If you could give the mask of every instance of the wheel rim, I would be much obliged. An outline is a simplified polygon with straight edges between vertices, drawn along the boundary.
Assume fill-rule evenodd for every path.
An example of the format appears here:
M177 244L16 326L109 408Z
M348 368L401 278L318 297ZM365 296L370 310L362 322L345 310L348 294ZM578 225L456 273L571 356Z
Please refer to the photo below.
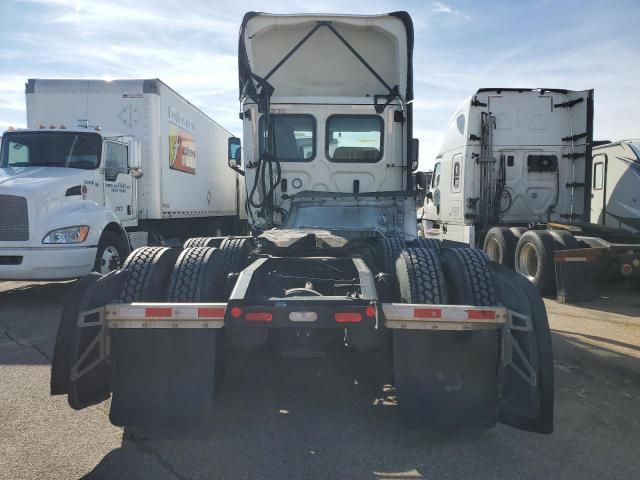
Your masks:
M538 268L538 255L533 245L527 242L522 248L520 252L519 258L519 262L520 272L525 276L531 281L535 278Z
M100 259L100 267L99 269L100 273L105 274L111 271L116 269L121 266L121 262L119 252L115 246L107 246L104 250Z
M485 248L485 252L491 260L496 262L501 263L501 251L500 246L495 238L490 238L487 243Z

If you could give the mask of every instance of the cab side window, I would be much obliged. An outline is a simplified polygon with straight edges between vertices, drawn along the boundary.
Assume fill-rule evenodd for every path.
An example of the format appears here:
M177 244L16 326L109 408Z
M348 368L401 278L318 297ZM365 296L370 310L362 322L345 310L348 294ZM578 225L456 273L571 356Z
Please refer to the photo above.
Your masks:
M116 181L118 174L123 173L128 173L128 149L127 145L121 143L110 141L106 141L106 148L105 171L105 180L113 182Z
M441 168L441 164L439 161L435 164L431 187L433 189L438 188L440 183Z

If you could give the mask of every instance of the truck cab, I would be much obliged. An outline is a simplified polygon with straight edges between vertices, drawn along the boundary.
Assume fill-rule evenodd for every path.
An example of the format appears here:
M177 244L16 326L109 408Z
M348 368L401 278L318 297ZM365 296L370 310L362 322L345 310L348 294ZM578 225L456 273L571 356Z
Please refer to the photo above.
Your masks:
M330 15L318 16L308 15L290 16L248 13L242 23L240 39L240 93L248 208L256 228L266 228L283 224L291 207L291 199L301 191L332 192L355 195L374 192L410 190L412 164L417 166L417 140L411 140L412 90L407 61L414 39L407 36L406 19L401 13L373 17Z
M95 270L105 273L119 266L129 252L129 241L123 227L136 225L137 219L136 176L140 176L139 163L139 144L130 136L104 133L98 128L67 129L63 126L42 126L37 129L10 130L3 134L0 158L0 239L0 280L49 280L74 278Z

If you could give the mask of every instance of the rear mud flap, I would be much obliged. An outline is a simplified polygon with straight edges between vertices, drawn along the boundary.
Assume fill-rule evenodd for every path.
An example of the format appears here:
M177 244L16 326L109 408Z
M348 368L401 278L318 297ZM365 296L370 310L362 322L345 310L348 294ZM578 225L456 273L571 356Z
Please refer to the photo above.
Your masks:
M222 346L216 340L221 333L213 329L117 329L111 331L113 359L113 395L109 420L115 425L166 428L189 426L206 422L211 417L216 380L216 350Z
M82 295L79 311L84 313L80 314L74 327L76 330L72 336L74 343L71 354L70 361L68 392L69 405L74 409L79 410L101 402L109 398L111 388L111 366L108 360L109 347L108 342L107 327L104 320L103 306L119 298L126 272L114 271L102 277L88 287Z
M462 332L418 330L396 330L393 334L395 380L403 423L410 428L456 429L461 428L491 428L497 423L498 388L497 371L498 334L497 330Z
M499 301L511 311L518 314L511 315L509 328L503 331L502 340L502 390L499 417L500 422L522 430L548 434L553 432L554 389L553 372L553 356L551 338L545 307L542 298L536 288L526 278L507 268L492 262L491 267L493 271L495 288Z

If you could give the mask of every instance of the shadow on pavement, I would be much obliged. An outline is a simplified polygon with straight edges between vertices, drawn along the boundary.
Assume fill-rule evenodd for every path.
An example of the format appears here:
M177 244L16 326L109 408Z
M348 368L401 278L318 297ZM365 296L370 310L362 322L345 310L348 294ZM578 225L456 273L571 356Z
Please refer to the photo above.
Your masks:
M0 365L35 365L50 364L58 325L65 297L75 282L66 282L27 284L23 283L5 282L0 283L1 288L0 295Z
M637 402L640 397L640 360L554 334L556 370L556 430L552 436L535 435L500 426L488 431L428 432L407 429L400 426L391 394L382 387L390 383L392 375L388 352L358 353L345 351L320 359L280 359L269 356L267 352L233 352L225 386L215 400L215 418L198 433L178 435L151 433L126 428L121 447L109 453L85 478L92 479L121 478L146 478L313 479L399 479L458 478L490 479L497 478L542 478L611 478L607 458L627 459L616 464L616 474L621 478L633 477L639 466L635 449L640 420Z

